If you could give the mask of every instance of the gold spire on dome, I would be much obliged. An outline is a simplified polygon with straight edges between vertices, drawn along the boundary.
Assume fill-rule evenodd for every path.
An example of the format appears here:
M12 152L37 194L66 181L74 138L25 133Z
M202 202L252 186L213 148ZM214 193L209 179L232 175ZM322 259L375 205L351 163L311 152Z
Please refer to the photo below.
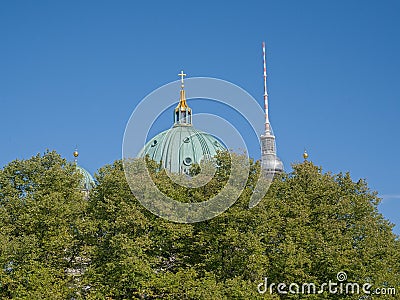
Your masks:
M180 100L174 111L174 126L178 126L185 125L191 126L192 122L192 114L191 110L188 106L186 101L186 97L184 87L184 76L187 76L186 75L182 70L181 73L177 75L181 77L181 80Z
M308 156L309 156L306 150L304 150L303 155L304 160L307 160Z
M74 162L77 163L77 159L79 155L79 153L77 149L76 147L73 153L74 159L75 157Z
M183 110L189 107L188 106L186 102L186 99L184 87L184 78L186 75L182 70L180 74L177 75L181 77L181 84L180 99L179 103L177 107L177 108L181 108L179 109Z

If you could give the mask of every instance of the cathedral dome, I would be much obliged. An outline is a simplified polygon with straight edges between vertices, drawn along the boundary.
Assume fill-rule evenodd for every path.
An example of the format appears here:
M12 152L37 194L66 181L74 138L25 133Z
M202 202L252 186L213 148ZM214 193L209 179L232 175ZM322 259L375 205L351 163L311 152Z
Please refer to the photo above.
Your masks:
M198 130L193 127L194 126L176 125L174 127L160 133L147 142L145 146L139 155L141 157L148 155L149 158L157 162L162 162L163 168L175 173L187 173L193 163L199 164L202 159L209 160L216 155L218 150L226 150L225 146L218 140L210 134Z
M210 160L216 155L218 150L226 150L226 148L218 139L207 133L195 129L192 125L192 112L187 104L185 94L183 77L187 75L182 72L178 75L181 76L181 83L180 100L178 105L174 111L174 127L160 133L148 141L138 156L141 157L148 155L151 160L162 163L162 167L171 172L176 173L187 173L193 164L199 164L203 160Z
M74 162L75 164L76 170L81 174L82 178L81 182L80 183L80 189L85 192L88 193L91 189L95 187L95 182L91 174L85 169L77 164L77 159L79 155L79 154L76 148L74 152L73 151L73 155L75 158Z
M95 182L91 174L85 169L80 166L76 165L76 168L77 170L82 176L83 177L80 184L80 188L84 191L90 191L94 186L95 188Z

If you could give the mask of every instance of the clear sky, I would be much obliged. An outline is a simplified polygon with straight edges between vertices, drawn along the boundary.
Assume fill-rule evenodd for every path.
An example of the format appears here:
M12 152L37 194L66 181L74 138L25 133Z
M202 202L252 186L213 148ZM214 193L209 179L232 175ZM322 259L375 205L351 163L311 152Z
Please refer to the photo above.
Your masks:
M400 225L399 136L400 88L400 0L377 1L297 1L39 1L0 1L0 118L1 134L0 167L16 158L27 158L46 149L54 149L70 160L76 144L80 152L79 163L93 173L100 167L121 157L121 147L125 126L136 104L149 93L164 84L178 79L177 75L182 68L190 77L203 76L220 78L235 83L246 90L262 104L262 68L261 41L267 42L268 74L271 120L277 139L278 153L289 171L291 163L301 161L302 150L307 149L313 162L334 173L349 171L354 179L365 178L372 190L377 190L383 199L380 209L387 218ZM248 152L258 160L259 154L255 144ZM166 119L160 124L167 129L170 121ZM208 105L197 109L207 112ZM399 225L394 230L400 234Z

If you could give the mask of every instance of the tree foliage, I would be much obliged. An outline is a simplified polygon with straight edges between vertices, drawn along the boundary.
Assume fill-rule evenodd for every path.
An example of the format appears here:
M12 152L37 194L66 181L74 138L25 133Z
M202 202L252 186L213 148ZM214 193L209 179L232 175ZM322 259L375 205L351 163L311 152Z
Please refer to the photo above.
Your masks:
M80 178L73 165L69 164L54 152L46 152L43 156L38 155L26 160L16 160L10 163L0 171L0 292L2 299L12 298L19 299L64 299L73 297L78 278L68 273L81 268L79 258L84 248L79 237L83 222L87 204L79 188Z
M267 276L270 283L313 283L317 286L335 280L338 272L346 272L349 281L361 283L368 282L375 287L394 287L400 292L400 247L398 239L392 232L392 226L377 210L379 199L363 180L354 182L348 174L323 173L321 169L310 162L293 165L293 172L276 177L268 192L258 205L249 210L248 205L260 172L259 162L250 161L250 172L245 188L237 202L225 212L207 221L188 224L174 223L153 215L135 199L126 181L122 161L101 168L96 177L98 184L86 201L78 190L79 177L74 171L74 166L68 164L52 151L25 161L14 161L0 171L1 277L1 298L33 299L302 299L359 299L360 296L331 294L309 295L259 293L257 287ZM231 158L226 152L217 155L217 169L213 178L206 186L195 188L184 188L175 183L152 161L147 162L153 179L162 192L181 202L201 202L216 194L228 180ZM79 277L67 270L79 270ZM199 172L197 165L192 175Z

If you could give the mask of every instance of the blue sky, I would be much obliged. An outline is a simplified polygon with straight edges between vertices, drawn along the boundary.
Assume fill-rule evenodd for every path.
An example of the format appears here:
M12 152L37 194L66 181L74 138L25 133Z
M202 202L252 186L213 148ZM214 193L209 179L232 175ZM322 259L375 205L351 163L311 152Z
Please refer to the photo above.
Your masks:
M0 85L1 167L15 158L27 158L48 148L54 149L70 160L76 144L80 151L80 164L93 173L100 167L121 157L122 140L125 126L136 104L149 93L164 84L178 79L177 74L182 69L190 76L204 76L220 78L236 84L245 89L262 104L262 74L261 41L267 42L268 74L271 120L277 139L278 153L289 170L291 163L301 161L302 150L306 147L313 162L334 173L349 171L354 179L365 178L371 188L384 197L380 209L392 222L400 224L399 146L400 74L400 1L302 1L243 1L237 2L191 1L1 1L0 6ZM255 146L248 151L256 158L260 158ZM170 125L167 120L160 123L164 130ZM201 105L195 109L205 111L211 107ZM400 233L399 225L394 231Z

